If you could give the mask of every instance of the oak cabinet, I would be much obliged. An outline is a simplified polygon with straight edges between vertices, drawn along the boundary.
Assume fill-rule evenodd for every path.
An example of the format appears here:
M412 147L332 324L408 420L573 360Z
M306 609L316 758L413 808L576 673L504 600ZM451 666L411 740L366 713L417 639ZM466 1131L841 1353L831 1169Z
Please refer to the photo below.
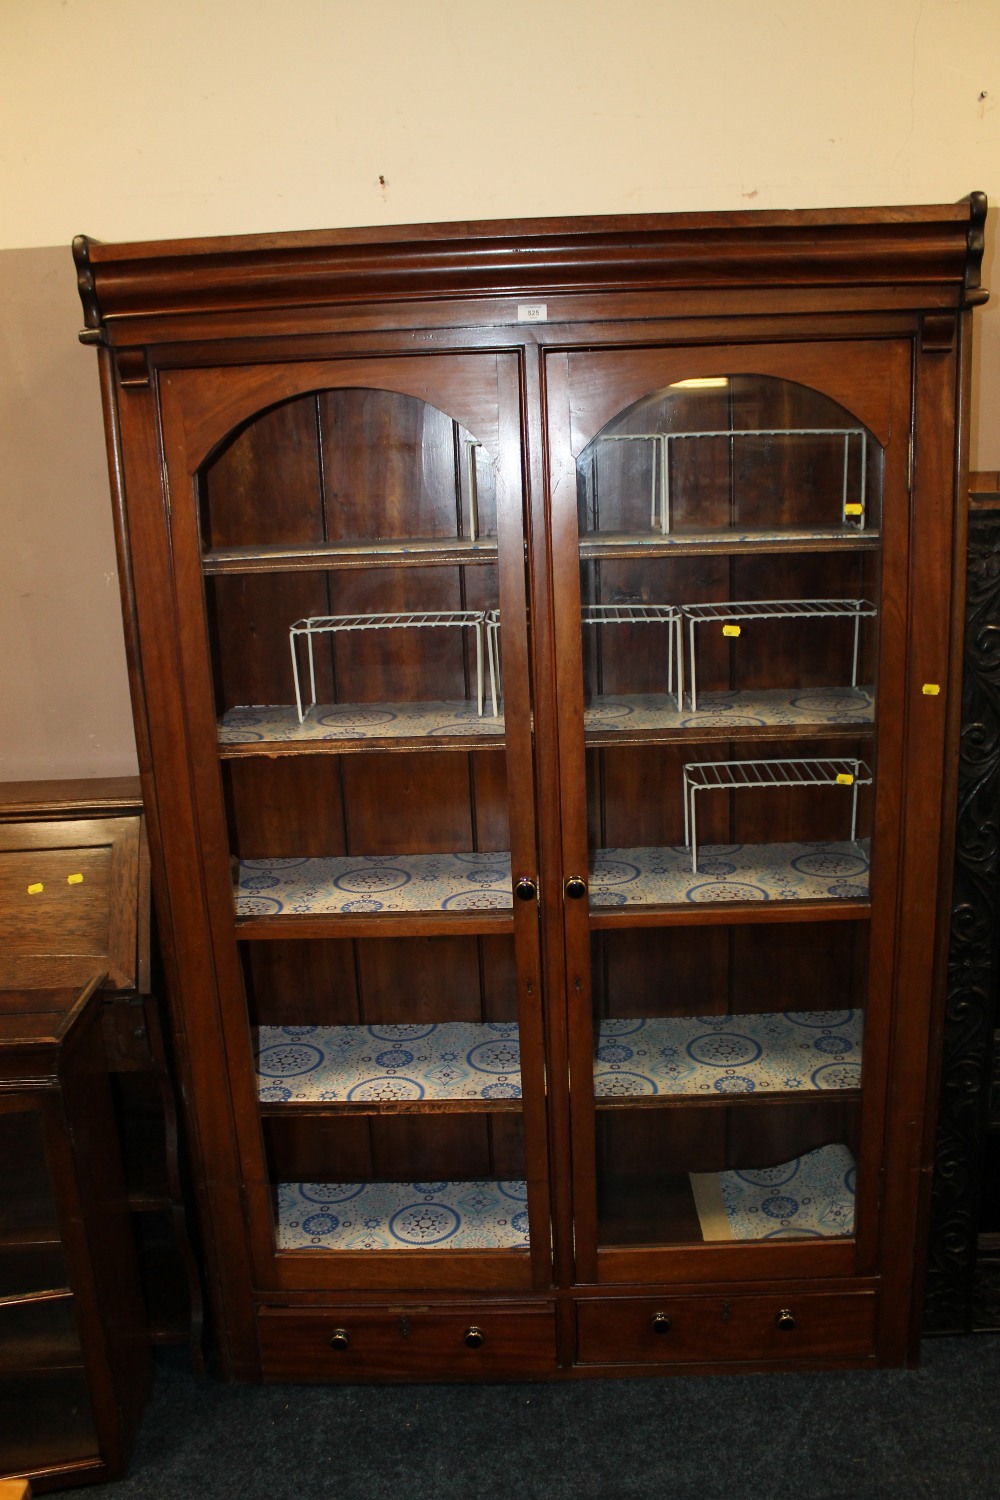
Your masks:
M970 310L978 301L984 201L949 208L770 213L440 226L75 249L89 340L100 349L139 744L216 1319L228 1371L247 1378L492 1378L592 1371L901 1361L908 1356L925 1205L953 759L957 590Z

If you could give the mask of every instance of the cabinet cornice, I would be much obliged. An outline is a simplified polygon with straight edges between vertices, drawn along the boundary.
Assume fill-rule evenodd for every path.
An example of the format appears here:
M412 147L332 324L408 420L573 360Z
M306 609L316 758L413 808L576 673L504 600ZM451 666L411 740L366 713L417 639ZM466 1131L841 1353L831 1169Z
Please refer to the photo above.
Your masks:
M953 206L806 210L527 220L347 229L110 245L79 235L73 246L85 323L82 341L137 345L147 341L146 320L156 319L156 342L194 338L209 317L404 301L553 296L617 292L670 293L728 289L753 293L777 287L794 292L822 287L836 303L837 289L890 289L893 307L977 305L988 295L979 285L987 198L980 192Z

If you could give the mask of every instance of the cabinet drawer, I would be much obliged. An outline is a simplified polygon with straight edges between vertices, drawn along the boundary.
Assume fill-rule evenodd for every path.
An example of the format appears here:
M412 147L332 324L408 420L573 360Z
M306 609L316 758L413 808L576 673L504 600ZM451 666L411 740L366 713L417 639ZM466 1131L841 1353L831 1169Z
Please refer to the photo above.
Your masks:
M807 1359L812 1360L861 1358L874 1353L875 1292L859 1292L724 1296L605 1299L577 1303L578 1361L582 1363L701 1363Z
M552 1306L485 1308L474 1305L436 1307L399 1305L388 1309L363 1307L299 1309L262 1308L258 1320L263 1377L270 1380L447 1379L518 1377L548 1373L556 1369L555 1311Z

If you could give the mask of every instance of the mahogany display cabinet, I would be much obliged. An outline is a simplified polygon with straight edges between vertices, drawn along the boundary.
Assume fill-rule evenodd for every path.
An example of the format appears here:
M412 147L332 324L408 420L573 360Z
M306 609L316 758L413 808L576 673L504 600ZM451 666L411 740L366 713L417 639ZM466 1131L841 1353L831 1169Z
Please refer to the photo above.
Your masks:
M929 1179L952 828L971 308L978 303L986 203L978 193L957 206L436 225L111 246L82 238L74 246L86 328L100 358L144 798L217 1333L226 1372L247 1379L484 1379L905 1362L914 1357Z

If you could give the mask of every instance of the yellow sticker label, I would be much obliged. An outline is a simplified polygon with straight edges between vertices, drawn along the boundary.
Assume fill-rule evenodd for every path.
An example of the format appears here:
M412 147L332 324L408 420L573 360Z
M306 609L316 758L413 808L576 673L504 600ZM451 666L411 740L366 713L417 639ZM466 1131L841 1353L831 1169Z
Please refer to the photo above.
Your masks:
M844 505L844 514L850 516L859 516L863 514L863 508L861 504L857 503L848 503Z
M922 687L922 693L927 696L936 696L940 694L940 685L935 683L925 683Z
M80 873L75 874L72 874L67 877L67 883L70 885L82 884L84 876Z
M741 633L741 627L738 625L729 624L723 625L722 632L725 637L738 637Z
M842 785L853 785L855 778L851 773L838 773L836 777L837 784Z
M40 893L44 890L44 884L38 881L37 883L29 884L27 888L28 894L32 894L32 895Z

